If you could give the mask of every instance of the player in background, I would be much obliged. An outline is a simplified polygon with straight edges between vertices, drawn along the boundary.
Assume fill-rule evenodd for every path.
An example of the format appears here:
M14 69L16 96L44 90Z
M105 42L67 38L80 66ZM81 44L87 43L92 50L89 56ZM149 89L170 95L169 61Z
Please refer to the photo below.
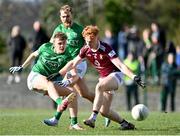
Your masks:
M66 44L67 36L63 33L60 32L55 34L53 39L53 43L46 43L42 45L39 49L29 55L29 56L24 63L20 66L11 67L9 72L13 73L21 71L29 65L30 65L33 60L38 57L38 59L35 65L33 66L31 71L27 79L27 83L29 90L33 90L33 91L47 95L57 103L57 110L54 117L49 120L44 120L44 123L50 126L56 126L64 110L69 106L69 108L71 119L71 128L79 130L83 130L82 129L78 124L77 119L77 99L76 94L71 87L67 87L67 85L74 83L78 78L78 77L75 70L74 69L71 73L71 78L70 78L66 80L62 80L62 76L57 77L51 81L48 80L48 76L59 71L70 59L69 53L66 49ZM67 97L63 100L62 100L61 96L65 96Z
M142 81L140 77L134 74L128 69L126 65L122 63L120 59L117 56L114 50L107 44L100 41L99 42L98 36L99 30L97 26L90 26L92 25L85 27L82 33L83 36L86 42L85 46L81 48L79 55L73 60L68 63L64 68L59 71L61 72L65 72L73 68L85 58L89 60L99 73L100 77L95 89L95 98L94 100L92 112L90 116L87 120L84 120L84 124L94 128L96 119L99 112L104 116L120 124L121 128L125 130L135 129L135 126L124 119L116 112L112 110L111 109L111 105L114 93L114 91L118 89L118 87L122 82L123 77L122 79L123 73L132 79L139 85L144 89L145 85Z
M74 22L73 23L72 13L72 9L69 5L65 5L63 6L62 6L59 12L60 14L60 19L62 23L58 25L55 29L53 33L53 35L58 32L62 32L66 34L68 38L67 41L67 49L70 53L71 57L71 59L75 58L79 53L80 49L82 48L84 44L84 40L82 36L83 27L80 25ZM81 97L88 99L89 101L93 103L94 98L95 94L93 92L89 91L87 85L86 85L84 80L83 77L85 75L87 68L87 63L88 62L84 61L78 65L77 66L77 72L80 78L77 80L73 87L74 87ZM50 41L52 42L53 40L53 36L52 37ZM61 73L64 74L66 73Z

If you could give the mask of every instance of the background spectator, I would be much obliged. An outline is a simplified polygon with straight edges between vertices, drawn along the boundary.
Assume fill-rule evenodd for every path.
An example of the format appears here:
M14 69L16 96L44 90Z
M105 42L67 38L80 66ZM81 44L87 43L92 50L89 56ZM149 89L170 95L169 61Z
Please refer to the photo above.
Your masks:
M165 35L164 33L160 31L160 27L158 23L154 22L152 22L151 27L152 32L151 36L152 44L152 50L153 56L155 59L155 64L153 65L156 65L156 68L153 69L157 69L153 71L155 71L153 79L154 81L154 83L158 83L160 74L160 71L159 71L161 68L162 63L164 59L165 45L164 46L165 42L164 44L165 40Z
M138 28L136 27L138 26L133 26L130 28L130 32L128 38L128 53L131 52L133 52L137 58L142 57L143 55L143 51L144 47L143 42L140 37Z
M20 26L16 25L17 26L13 26L10 37L8 40L8 48L10 56L11 64L11 66L20 65L22 64L23 54L26 47L26 43L25 38L21 35ZM8 76L8 78L7 83L10 84L14 81L13 80L17 83L19 83L21 79L20 78L20 73L17 73L15 76L11 75Z
M114 36L110 29L106 29L104 33L105 34L103 39L101 40L104 42L110 45L117 54L117 52L118 49L116 37Z
M50 39L47 34L45 30L46 29L43 29L40 22L39 21L35 21L33 24L33 32L32 36L30 40L30 47L32 51L33 52L37 50L43 43L49 42ZM36 58L32 65L34 65L36 63L37 59Z
M128 26L124 26L122 30L119 31L118 36L118 40L117 38L118 44L118 53L119 57L123 60L127 57L128 51L127 52L128 48L127 50L128 46L128 42L129 28Z
M176 48L173 42L174 41L169 41L167 44L165 51L166 54L172 53L176 58Z
M161 73L162 84L161 99L161 111L166 111L167 103L168 94L169 94L171 98L170 103L171 111L175 111L175 100L176 84L176 77L177 79L176 75L178 71L177 70L177 65L175 63L174 59L174 55L171 53L170 52L167 56L167 60L162 64Z
M33 25L33 29L34 29L32 36L32 43L31 47L32 51L36 51L39 47L41 45L44 43L49 42L49 38L46 32L42 27L40 22L39 21L35 21Z
M150 38L150 30L147 28L143 30L142 35L143 42L144 46L143 57L144 55L145 68L148 69L148 67L147 63L149 55L151 51L152 45Z
M178 46L180 45L176 46L176 63L179 70L180 70L180 46Z
M126 94L127 110L129 111L133 108L131 107L139 103L139 99L138 86L136 83L133 83L135 82L128 77L126 75L124 78L126 93ZM124 65L125 63L126 65L131 71L137 75L140 73L140 66L139 62L135 56L135 54L131 52L129 52L127 57L124 61ZM132 95L134 98L134 104L131 103Z

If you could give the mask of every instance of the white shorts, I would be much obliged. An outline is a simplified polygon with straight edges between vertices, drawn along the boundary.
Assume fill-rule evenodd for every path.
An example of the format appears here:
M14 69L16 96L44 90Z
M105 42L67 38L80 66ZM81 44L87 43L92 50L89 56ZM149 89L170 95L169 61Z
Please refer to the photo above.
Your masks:
M107 76L111 76L115 78L118 84L118 87L122 85L123 83L123 73L121 72L114 72L110 74ZM115 93L114 90L112 90L107 92L110 94L114 94ZM99 81L103 79L104 78L99 78Z
M118 84L118 86L121 86L123 83L123 73L121 72L114 72L109 75L107 76L111 76L115 78Z
M40 76L41 76L41 74L36 72L31 71L29 75L28 74L27 83L28 89L32 91L33 89L34 84L37 77Z
M80 78L83 78L87 70L87 62L85 61L81 61L83 62L79 63L76 67L78 75Z

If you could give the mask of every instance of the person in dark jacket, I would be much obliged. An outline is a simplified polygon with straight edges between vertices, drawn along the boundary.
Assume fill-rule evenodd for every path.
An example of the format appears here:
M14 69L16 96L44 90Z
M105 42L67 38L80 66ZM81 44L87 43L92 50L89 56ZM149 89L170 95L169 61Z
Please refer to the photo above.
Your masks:
M161 99L160 98L161 102L161 111L166 112L167 104L167 100L169 94L171 98L170 103L171 110L172 112L175 111L175 100L176 84L177 74L179 73L177 68L177 64L176 66L174 59L174 55L171 53L170 52L167 56L167 60L162 64L161 71L161 80L162 84Z
M8 49L10 54L11 66L18 65L20 65L22 63L23 55L24 51L26 47L26 42L24 36L21 35L20 26L17 25L12 28L10 39L9 37L8 42ZM14 81L17 83L19 83L21 79L20 78L20 73L17 73L15 76L11 75L8 76L8 78L7 83L10 84Z
M49 42L50 39L45 30L45 28L44 30L40 22L41 21L35 21L33 24L33 28L34 30L31 38L30 41L31 42L30 47L32 51L33 52L37 50L38 50L39 47L44 43ZM36 58L32 64L32 66L36 63L37 59Z
M33 25L33 30L34 28L32 43L33 41L32 50L32 51L36 51L42 44L48 42L49 40L49 38L46 32L42 27L40 22L39 21L35 21Z

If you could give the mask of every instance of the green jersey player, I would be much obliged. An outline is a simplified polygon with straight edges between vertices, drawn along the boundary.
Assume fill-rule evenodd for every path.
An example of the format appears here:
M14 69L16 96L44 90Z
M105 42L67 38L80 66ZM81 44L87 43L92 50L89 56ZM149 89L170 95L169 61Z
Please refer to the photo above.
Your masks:
M47 43L43 44L39 49L38 48L39 58L37 62L33 67L32 70L33 72L37 72L45 76L47 76L57 72L70 60L70 56L67 50L65 50L65 52L59 55L58 54L54 52L54 47L53 49L52 43Z
M60 10L60 18L62 22L61 24L56 27L53 33L53 35L57 33L58 32L62 32L66 34L68 38L67 41L67 49L70 53L71 55L71 59L75 58L78 54L80 50L84 44L84 41L82 35L83 27L80 25L74 22L73 23L72 14L72 8L68 5L64 5ZM74 87L75 89L80 95L81 96L87 99L92 102L93 102L94 98L94 92L90 92L88 89L87 85L86 85L84 80L83 77L85 74L87 69L87 65L86 61L83 61L83 62L79 64L76 68L77 68L77 72L80 78L75 82ZM53 38L53 36L50 41L52 42ZM65 74L64 72L63 74Z
M54 79L54 81L50 81L48 80L48 76L52 75L52 74L57 72L69 61L71 57L69 54L70 54L66 48L66 44L67 36L63 33L59 32L55 34L53 39L53 43L46 43L41 46L38 50L30 54L29 56L24 63L20 66L11 67L9 72L13 73L21 71L30 64L34 59L38 57L37 63L34 65L29 75L27 80L28 88L31 90L47 95L57 103L57 109L56 113L54 117L50 119L44 120L44 123L50 126L54 126L57 125L63 111L69 106L70 113L71 119L71 128L79 130L83 130L82 129L78 124L77 119L77 101L76 94L73 90L72 87L66 87L70 84L74 83L78 78L77 74L76 76L76 71L72 71L71 73L71 77L70 78L66 80L62 80L62 79L63 78L59 76L60 79ZM61 96L67 96L63 101L61 97Z
M83 27L74 22L73 22L71 27L68 27L68 28L63 24L58 25L55 29L53 33L53 35L58 32L62 32L66 34L68 38L67 41L67 50L70 52L72 59L76 57L78 54L84 43L84 39L83 39L81 34L83 29Z

